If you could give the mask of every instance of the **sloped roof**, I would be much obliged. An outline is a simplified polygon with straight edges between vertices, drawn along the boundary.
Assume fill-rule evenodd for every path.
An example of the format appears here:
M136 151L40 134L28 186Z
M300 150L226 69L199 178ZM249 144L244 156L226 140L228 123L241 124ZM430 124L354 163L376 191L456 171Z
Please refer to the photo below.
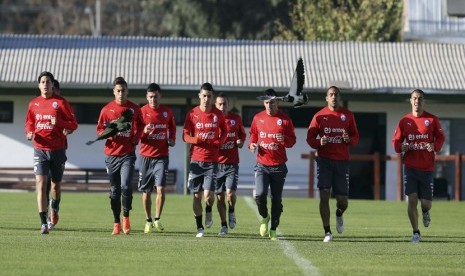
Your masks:
M36 87L36 78L40 72L46 70L52 72L65 86L103 88L110 87L113 79L118 76L123 76L132 88L136 87L145 88L149 82L157 82L165 89L198 89L203 82L210 82L217 88L227 88L238 91L248 91L272 87L277 89L289 87L295 65L299 57L303 58L306 71L305 89L316 90L324 90L330 85L335 84L357 91L386 92L407 91L416 88L427 90L446 91L450 93L465 93L465 44L413 43L327 42L305 42L293 41L286 42L146 37L103 37L16 35L0 35L0 86L9 86Z

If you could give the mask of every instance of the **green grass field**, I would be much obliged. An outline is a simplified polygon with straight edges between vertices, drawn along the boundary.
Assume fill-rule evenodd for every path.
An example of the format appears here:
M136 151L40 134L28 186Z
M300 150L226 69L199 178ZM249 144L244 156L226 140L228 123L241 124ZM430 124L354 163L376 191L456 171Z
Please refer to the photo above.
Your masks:
M434 275L465 275L465 203L438 201L433 202L431 226L427 229L421 227L422 239L420 244L410 244L411 231L406 212L406 202L351 200L345 216L346 227L343 235L338 235L335 229L333 216L331 221L335 241L327 244L322 242L324 235L318 210L318 200L297 198L285 198L281 224L278 230L283 236L276 242L260 237L258 233L259 226L256 209L251 198L239 197L236 209L238 224L226 237L218 237L220 226L218 213L214 211L214 223L203 239L195 238L196 228L191 206L191 197L168 194L162 219L166 233L143 234L144 218L140 193L135 194L131 215L132 235L111 236L112 220L108 195L95 193L63 193L59 225L48 235L40 235L35 193L0 193L0 246L2 253L0 260L0 275L202 275ZM331 201L332 214L334 209L335 201Z

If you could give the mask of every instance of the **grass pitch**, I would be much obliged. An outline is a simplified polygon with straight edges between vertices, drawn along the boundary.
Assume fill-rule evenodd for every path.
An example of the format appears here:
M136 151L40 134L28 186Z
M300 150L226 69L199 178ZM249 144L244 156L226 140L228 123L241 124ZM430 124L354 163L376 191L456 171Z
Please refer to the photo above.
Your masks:
M0 193L0 246L2 253L0 260L0 275L211 275L435 275L465 275L465 203L434 201L431 213L432 221L428 230L421 226L422 240L419 244L410 244L411 230L406 211L406 202L349 200L349 210L345 214L345 232L338 236L334 223L334 217L330 218L335 241L326 244L322 242L324 234L318 209L318 199L285 198L283 202L284 208L279 229L283 236L276 243L258 235L259 226L256 209L253 202L245 197L238 197L236 209L238 224L226 237L219 237L220 224L218 214L214 208L214 223L203 239L195 238L196 228L192 212L192 196L167 195L162 217L165 233L142 234L145 221L140 194L135 192L131 215L132 235L111 236L112 218L108 194L86 193L63 193L60 209L60 223L49 235L39 235L40 220L38 216L35 193ZM335 209L335 200L330 201L332 213Z

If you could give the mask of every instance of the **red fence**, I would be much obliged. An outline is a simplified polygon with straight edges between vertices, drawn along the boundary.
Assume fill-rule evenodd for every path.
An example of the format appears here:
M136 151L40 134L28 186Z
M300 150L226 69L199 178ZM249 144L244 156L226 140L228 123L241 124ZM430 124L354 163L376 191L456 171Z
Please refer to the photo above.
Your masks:
M374 180L374 200L380 200L380 165L381 161L397 161L397 200L401 201L403 197L402 184L402 161L399 154L395 155L387 155L383 156L376 152L372 154L350 154L350 161L370 161L374 162L373 170ZM465 159L460 152L454 155L436 155L435 161L446 161L455 163L455 201L460 201L462 176L461 173L462 163ZM316 158L318 152L312 151L310 153L301 155L301 159L309 159L309 180L308 197L313 199L314 195L315 157Z

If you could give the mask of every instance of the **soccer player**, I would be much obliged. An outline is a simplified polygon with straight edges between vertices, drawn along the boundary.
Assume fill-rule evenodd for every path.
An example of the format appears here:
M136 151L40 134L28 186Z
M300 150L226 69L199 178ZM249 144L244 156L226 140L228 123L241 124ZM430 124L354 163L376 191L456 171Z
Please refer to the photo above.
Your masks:
M218 163L217 185L215 191L217 198L217 207L221 221L221 227L219 235L226 235L228 231L226 216L225 189L228 206L228 210L229 226L232 230L236 224L235 206L236 202L236 192L238 183L239 159L238 149L243 147L246 136L241 117L240 116L229 111L229 99L226 94L220 93L216 98L215 104L216 108L223 112L225 117L226 129L226 140L220 148Z
M51 216L51 212L49 217L49 211L52 209L51 204L55 205L57 204L52 201L50 201L51 183L51 175L49 172L49 175L47 179L47 183L46 192L48 206L47 204L48 229L53 230L55 226L52 221ZM53 82L53 94L58 96L62 96L61 95L60 85L58 80L54 79ZM56 193L58 198L61 198L61 184L60 186L56 186ZM72 130L67 130L67 131L63 133L67 136L73 132ZM70 105L70 109L73 114L75 113ZM67 138L65 142L66 144L65 150L68 146L67 143ZM58 208L56 208L55 213L58 213Z
M408 215L413 231L412 242L416 243L420 242L421 235L418 226L418 214L417 205L420 198L424 227L429 227L431 219L429 212L432 206L433 192L433 173L434 169L435 153L440 151L445 139L441 126L437 117L429 113L424 110L424 99L425 95L422 90L416 89L411 93L410 102L413 111L401 118L394 133L392 142L396 152L403 154L404 170L403 184L405 188L405 193L408 197Z
M116 134L112 137L107 138L104 148L106 167L110 183L110 201L114 219L112 235L119 235L121 231L121 223L120 219L121 211L121 205L123 210L123 231L126 235L130 234L130 226L129 213L132 208L132 181L136 157L135 150L144 129L144 122L141 115L140 107L136 104L128 100L128 91L127 82L121 77L117 77L113 82L113 90L114 100L109 103L102 108L98 121L97 130L97 135L100 135L105 129L107 124L120 118L125 111L130 110L133 115L129 128Z
M190 164L188 180L188 188L193 194L193 210L197 227L197 232L196 237L200 238L204 236L204 228L202 222L202 215L203 211L202 204L202 191L205 198L205 223L207 228L210 228L213 222L212 217L212 208L215 198L213 194L216 184L216 176L218 169L218 165L219 149L226 139L226 135L225 119L223 113L213 106L213 86L209 83L204 83L201 87L198 96L200 100L200 104L192 109L187 115L183 129L183 139L186 143L191 144L190 153Z
M280 217L283 210L282 199L283 188L288 170L286 164L287 159L286 152L286 148L290 148L294 146L296 142L296 138L294 128L292 121L286 114L279 110L278 100L274 98L278 95L273 89L268 89L263 94L268 97L264 102L265 110L256 114L253 119L250 130L250 136L248 148L252 152L258 151L256 158L257 162L254 168L255 174L255 199L258 209L258 211L262 218L260 226L260 235L263 237L269 234L270 240L278 240L276 231L280 221ZM271 218L268 212L267 201L267 196L269 188L271 192ZM271 219L271 227L269 228L269 223Z
M359 134L353 113L341 106L341 99L340 90L337 86L332 86L327 89L326 96L327 106L323 108L315 114L309 126L307 137L307 143L318 152L317 163L317 175L318 187L320 191L320 201L319 208L325 234L323 242L329 242L333 240L330 224L330 210L329 201L331 194L331 188L336 199L336 228L339 234L343 234L344 226L343 214L348 206L349 182L349 146L355 146L359 140Z
M65 163L67 159L66 154L66 150L67 146L66 137L69 133L77 129L78 125L69 103L63 98L57 95L53 94L53 86L54 76L49 72L43 71L38 78L39 87L41 94L30 102L27 113L25 126L26 138L33 141L34 147L34 171L36 178L37 199L39 214L41 222L41 234L49 234L49 227L47 223L47 210L48 202L47 183L49 175L51 179L51 224L56 225L59 219L59 206L61 198L61 191L60 187L64 171Z
M142 192L142 201L146 216L146 221L144 233L150 233L154 227L156 232L163 232L164 228L159 220L163 209L165 198L166 174L167 174L169 162L169 147L175 146L176 134L176 125L172 109L160 104L161 94L161 89L159 85L155 83L151 83L147 88L146 97L148 103L141 108L143 118L145 125L142 135L140 147L141 160L140 164L138 190ZM155 185L156 187L156 207L154 220L152 218L151 212L152 204L151 195Z

